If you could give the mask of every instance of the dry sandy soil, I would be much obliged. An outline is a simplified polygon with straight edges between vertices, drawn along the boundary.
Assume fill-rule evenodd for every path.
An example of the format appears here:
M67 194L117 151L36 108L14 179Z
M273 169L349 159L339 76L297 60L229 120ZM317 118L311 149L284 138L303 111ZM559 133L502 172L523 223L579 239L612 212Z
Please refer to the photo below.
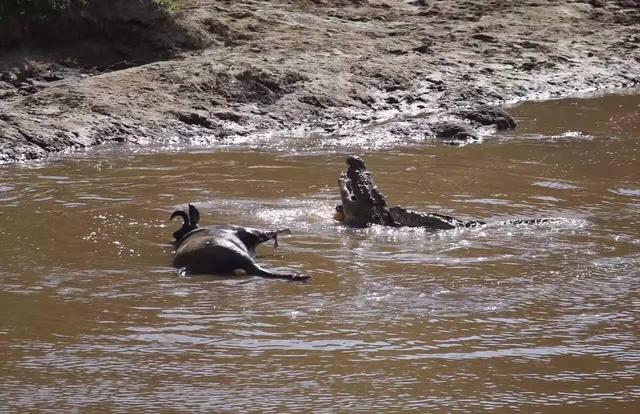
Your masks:
M5 51L0 61L0 162L41 158L52 152L110 142L155 143L160 142L211 142L236 136L252 139L313 135L319 139L349 140L355 137L403 137L472 139L480 122L508 128L502 113L477 113L476 107L614 88L628 88L640 83L640 3L634 0L346 0L198 1L186 0L169 27L142 17L118 16L125 24L135 24L139 31L158 34L163 42L150 44L148 39L122 50L73 46L44 52L31 49ZM166 49L155 54L159 44Z

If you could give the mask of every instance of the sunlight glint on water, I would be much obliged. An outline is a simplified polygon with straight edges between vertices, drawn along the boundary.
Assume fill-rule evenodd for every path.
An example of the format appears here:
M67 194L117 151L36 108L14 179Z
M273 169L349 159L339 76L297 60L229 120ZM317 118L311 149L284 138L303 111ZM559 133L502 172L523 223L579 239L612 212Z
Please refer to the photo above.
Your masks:
M332 209L338 201L335 183L348 152L335 149L296 153L227 148L223 151L111 153L103 152L33 164L0 167L0 348L2 352L0 406L7 413L33 410L128 411L151 410L190 411L439 411L632 412L640 403L640 359L638 315L640 311L640 183L638 125L629 122L629 113L638 113L638 96L613 97L584 101L570 100L528 104L513 110L522 125L515 134L488 137L485 144L454 148L430 144L365 153L365 161L391 203L494 223L482 228L433 233L418 229L346 229L332 222ZM263 228L291 228L293 236L281 238L281 247L261 246L258 260L267 267L307 273L314 277L307 285L251 278L183 277L171 268L169 213L193 201L202 212L202 223L231 223ZM562 220L539 226L504 226L503 221L522 217L556 217ZM607 121L580 118L579 106L599 107ZM616 119L624 119L625 130L617 127Z

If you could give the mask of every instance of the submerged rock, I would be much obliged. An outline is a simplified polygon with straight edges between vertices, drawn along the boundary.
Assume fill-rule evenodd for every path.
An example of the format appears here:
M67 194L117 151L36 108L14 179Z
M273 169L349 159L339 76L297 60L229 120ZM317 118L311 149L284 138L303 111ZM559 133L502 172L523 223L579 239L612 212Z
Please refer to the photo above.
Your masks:
M433 126L433 130L436 137L441 139L465 142L478 140L478 138L475 134L472 128L465 124L448 121L442 121Z
M515 129L517 125L514 119L502 108L493 106L484 105L471 109L467 109L455 111L454 114L475 124L478 124L482 126L488 126L492 125L496 127L497 130L502 130Z

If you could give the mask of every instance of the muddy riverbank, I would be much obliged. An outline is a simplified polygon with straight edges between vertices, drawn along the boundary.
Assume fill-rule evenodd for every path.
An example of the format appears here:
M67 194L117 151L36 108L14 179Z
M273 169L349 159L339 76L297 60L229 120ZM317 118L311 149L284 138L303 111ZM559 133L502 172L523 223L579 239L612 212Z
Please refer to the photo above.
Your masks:
M505 126L501 116L479 121L473 108L531 99L562 96L603 89L632 87L638 84L640 6L634 1L619 0L529 1L366 1L362 0L256 1L185 1L174 17L178 23L167 35L190 42L173 42L171 52L160 60L139 59L128 50L113 54L69 57L73 48L43 51L31 49L5 51L0 59L0 162L42 158L49 153L110 142L207 144L234 137L253 142L276 141L280 136L314 136L319 139L350 140L356 137L374 142L382 136L414 141L451 138L449 120L459 127L453 138L470 139L483 133L478 128L483 122L499 128Z

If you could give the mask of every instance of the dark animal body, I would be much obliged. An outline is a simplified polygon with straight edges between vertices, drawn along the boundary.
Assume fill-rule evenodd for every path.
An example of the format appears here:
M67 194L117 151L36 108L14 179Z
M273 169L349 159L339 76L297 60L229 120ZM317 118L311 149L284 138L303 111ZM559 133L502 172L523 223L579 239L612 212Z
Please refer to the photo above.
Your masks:
M338 183L342 204L337 206L335 218L351 227L362 228L375 224L396 227L420 227L432 230L447 230L457 228L470 228L485 225L484 221L463 221L443 214L418 212L398 206L388 207L386 200L376 185L371 174L366 168L363 160L355 156L349 156L347 160L348 170L339 176ZM540 224L556 220L543 218L539 219L509 220L500 224Z
M185 270L187 274L229 274L242 269L246 274L270 278L275 278L300 281L308 279L306 275L278 273L263 269L255 262L256 246L269 240L274 240L277 247L277 238L279 234L290 233L288 229L284 230L266 231L244 227L225 225L217 225L202 227L198 226L200 216L196 207L189 203L189 213L179 210L175 211L170 218L181 217L184 222L182 227L173 233L176 249L173 263L175 267Z

